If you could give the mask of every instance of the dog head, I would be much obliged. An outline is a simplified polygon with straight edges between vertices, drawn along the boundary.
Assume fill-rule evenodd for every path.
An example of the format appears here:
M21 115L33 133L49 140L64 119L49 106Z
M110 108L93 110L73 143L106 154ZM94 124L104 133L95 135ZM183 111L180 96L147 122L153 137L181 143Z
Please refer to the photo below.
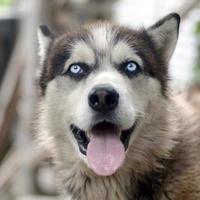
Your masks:
M147 29L135 30L109 23L101 22L84 26L79 29L69 31L66 33L55 37L46 26L40 26L39 38L41 62L43 66L40 81L41 88L43 96L43 105L45 112L41 113L47 118L46 123L46 127L52 137L60 137L67 141L73 146L65 151L75 152L96 174L106 176L114 174L122 165L126 156L130 143L134 143L134 136L138 127L142 122L149 106L161 98L166 98L167 94L167 86L168 72L167 65L176 45L180 19L177 14L170 14L156 23L156 24ZM64 144L57 148L65 149Z

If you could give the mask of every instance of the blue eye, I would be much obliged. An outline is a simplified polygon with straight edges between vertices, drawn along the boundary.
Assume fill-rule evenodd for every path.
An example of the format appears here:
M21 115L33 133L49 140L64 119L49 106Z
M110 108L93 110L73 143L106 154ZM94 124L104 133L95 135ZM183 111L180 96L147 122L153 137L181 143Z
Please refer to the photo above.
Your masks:
M121 67L121 71L122 71L129 77L131 77L138 74L140 71L141 73L141 70L139 66L136 62L132 61L127 61L129 62L122 63Z
M128 63L127 63L126 67L127 71L133 72L137 70L137 65L135 63L131 62L130 62Z
M73 63L75 64L71 64L68 69L66 73L63 75L68 75L72 78L76 79L80 79L89 74L90 70L89 66L87 64L83 63Z
M71 65L69 69L70 73L75 74L76 74L76 75L81 73L83 71L81 67L82 66L77 65L79 64L73 64L75 65Z

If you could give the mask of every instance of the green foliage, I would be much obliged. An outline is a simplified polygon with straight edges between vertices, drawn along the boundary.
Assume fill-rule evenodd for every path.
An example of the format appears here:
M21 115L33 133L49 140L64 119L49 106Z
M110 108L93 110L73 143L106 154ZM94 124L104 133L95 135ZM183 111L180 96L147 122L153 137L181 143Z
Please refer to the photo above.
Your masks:
M13 0L0 0L0 6L10 6L13 2Z
M196 31L195 31L197 35L199 35L200 37L200 21L199 21L196 26Z

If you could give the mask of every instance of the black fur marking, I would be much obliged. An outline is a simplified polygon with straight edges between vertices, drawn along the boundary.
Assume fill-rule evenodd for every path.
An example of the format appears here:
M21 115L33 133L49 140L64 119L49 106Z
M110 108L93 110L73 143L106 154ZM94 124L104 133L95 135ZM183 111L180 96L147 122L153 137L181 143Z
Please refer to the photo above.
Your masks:
M49 77L50 79L48 80L52 80L54 77L62 74L65 62L69 59L70 55L70 53L67 49L63 49L52 58L52 66L53 66L51 70L51 76Z
M46 25L40 25L40 29L41 31L44 36L52 38L53 36L53 35L49 29Z
M148 173L139 179L136 185L136 192L134 198L134 200L160 200L160 194L163 192L162 189L163 186L168 174L166 168L165 168L168 161L164 159L159 162L164 166L162 169L158 169Z

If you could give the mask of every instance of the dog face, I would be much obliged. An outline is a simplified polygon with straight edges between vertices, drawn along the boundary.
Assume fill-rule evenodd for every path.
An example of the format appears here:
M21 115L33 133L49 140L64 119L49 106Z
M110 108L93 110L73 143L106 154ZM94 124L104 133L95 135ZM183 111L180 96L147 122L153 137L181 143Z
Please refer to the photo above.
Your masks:
M45 110L42 114L46 120L46 127L52 137L61 137L66 143L70 143L71 148L66 150L77 154L97 175L106 176L112 175L121 167L123 163L130 145L134 142L134 137L139 126L145 118L148 107L158 99L167 97L167 82L168 76L167 69L167 65L176 45L180 17L176 14L170 14L151 27L147 29L134 30L108 23L103 22L87 25L77 30L73 30L56 37L49 31L47 27L42 26L39 33L39 37L41 62L43 66L40 82L43 96L42 104ZM57 148L66 149L65 145Z

